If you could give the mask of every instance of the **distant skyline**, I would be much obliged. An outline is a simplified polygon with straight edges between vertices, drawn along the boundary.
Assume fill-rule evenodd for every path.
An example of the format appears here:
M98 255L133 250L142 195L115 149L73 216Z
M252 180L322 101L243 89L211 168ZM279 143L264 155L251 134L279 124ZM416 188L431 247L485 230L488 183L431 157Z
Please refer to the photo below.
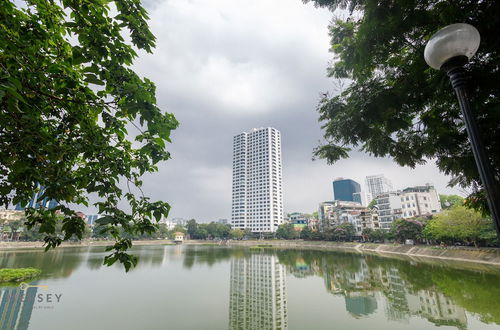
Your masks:
M175 114L181 125L172 135L172 144L168 146L173 159L159 165L159 172L144 177L144 192L154 200L161 199L173 205L170 217L194 218L201 222L231 217L232 136L256 127L274 127L282 133L283 179L284 212L312 212L317 210L319 202L332 200L332 181L338 177L350 178L360 183L365 190L365 176L382 173L393 182L396 189L433 182L439 193L461 193L446 187L449 178L439 173L433 162L415 169L401 168L389 159L374 158L357 151L351 153L351 157L330 166L323 160L312 161L312 153L323 137L316 108L322 92L337 93L339 84L326 77L326 68L331 58L327 26L334 15L326 10L303 4L301 0L255 0L250 2L237 0L148 0L144 3L151 17L150 26L157 39L157 46L152 55L140 52L134 68L138 73L154 81L157 87L157 98L160 108ZM95 209L88 209L88 213L95 213Z

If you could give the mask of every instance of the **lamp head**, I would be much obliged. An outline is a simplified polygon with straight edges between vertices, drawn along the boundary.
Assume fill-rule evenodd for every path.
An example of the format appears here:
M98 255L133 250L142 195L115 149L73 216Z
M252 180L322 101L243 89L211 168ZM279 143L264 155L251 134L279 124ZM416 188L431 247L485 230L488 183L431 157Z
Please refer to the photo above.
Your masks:
M478 31L474 26L464 23L458 23L446 26L433 35L428 42L425 48L424 57L428 65L435 69L442 69L443 65L448 61L455 58L465 62L474 56L479 47L480 41L480 35Z

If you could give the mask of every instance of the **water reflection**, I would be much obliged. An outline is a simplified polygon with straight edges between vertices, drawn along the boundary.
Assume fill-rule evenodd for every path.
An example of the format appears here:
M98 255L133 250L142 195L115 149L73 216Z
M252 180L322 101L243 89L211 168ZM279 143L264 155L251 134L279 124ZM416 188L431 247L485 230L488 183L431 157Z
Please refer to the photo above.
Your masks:
M0 268L9 268L32 267L42 269L42 278L65 278L70 276L75 270L79 268L86 257L88 249L61 248L44 253L39 251L29 250L7 251L0 252Z
M242 258L232 258L231 263L230 289L229 326L231 330L248 329L252 330L269 329L288 329L287 318L286 281L286 271L284 266L280 264L277 256L266 254L253 254L248 257Z
M277 251L281 263L286 265L291 274L300 278L311 275L321 276L324 280L326 290L332 294L345 296L345 309L355 318L364 317L376 312L380 305L385 306L384 312L388 320L408 323L411 317L424 318L437 326L446 325L462 329L467 329L467 311L474 313L485 323L500 323L500 310L498 306L500 294L500 283L498 274L460 270L425 264L412 265L408 262L371 256L362 256L351 254L304 251Z
M365 316L374 313L377 309L378 305L377 304L377 300L374 293L366 292L352 292L346 294L345 299L346 310L351 314L356 317L361 316Z
M110 253L105 251L105 247L77 247L73 248L60 248L46 252L28 249L24 250L0 251L0 268L10 268L33 267L43 270L40 279L48 278L53 279L70 277L76 271L81 267L86 265L88 269L95 270L99 270L103 265L104 256ZM155 245L151 246L133 247L132 254L138 256L142 268L159 268L173 258L181 258L183 251L181 246L170 246ZM123 267L117 263L114 267Z
M28 330L37 291L37 288L30 288L23 290L13 287L4 287L0 292L0 330Z
M163 310L177 310L171 317L178 318L180 313L199 307L199 314L206 310L206 314L200 319L214 320L213 315L223 315L221 321L210 329L287 329L293 319L295 328L307 328L306 321L289 316L287 309L294 310L298 304L305 315L313 311L318 319L331 317L320 313L314 303L322 298L320 292L311 305L304 305L301 300L292 300L294 290L302 286L309 288L313 283L317 289L318 278L326 299L322 303L340 304L347 313L335 312L335 317L346 318L353 323L353 329L365 319L405 323L413 327L415 319L425 320L426 328L445 325L464 330L470 327L471 319L478 319L482 322L500 324L500 274L498 270L469 270L438 264L419 263L359 254L305 250L255 250L244 248L205 246L138 246L133 252L140 257L139 268L126 275L119 264L110 269L101 265L106 253L102 247L58 249L47 253L29 250L0 252L0 267L39 267L44 272L38 283L45 284L50 280L57 279L57 290L69 283L64 292L65 298L80 297L82 303L90 304L86 297L104 299L121 293L120 288L128 287L130 296L145 305L143 291L155 287L159 297L147 296L148 301L157 299ZM36 316L31 317L31 311L39 302L28 299L28 295L37 295L36 288L31 288L24 292L18 288L4 287L0 289L0 329L27 329L30 321L35 322ZM229 299L207 309L204 297L221 295ZM125 314L135 312L140 306L119 305ZM170 300L166 298L172 291L185 300ZM158 313L158 324L163 324L163 313ZM63 306L70 308L70 301L59 306L62 314ZM90 279L84 283L77 282L83 278ZM192 284L201 278L202 284ZM35 312L40 318L48 316ZM330 294L337 298L332 303ZM145 286L136 292L134 288ZM289 285L287 298L287 275Z

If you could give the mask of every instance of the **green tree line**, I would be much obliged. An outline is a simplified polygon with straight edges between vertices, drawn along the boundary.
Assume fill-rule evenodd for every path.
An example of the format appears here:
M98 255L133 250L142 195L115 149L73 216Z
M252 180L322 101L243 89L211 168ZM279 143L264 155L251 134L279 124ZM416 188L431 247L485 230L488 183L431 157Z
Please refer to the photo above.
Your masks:
M186 229L187 233L191 239L202 239L200 240L209 239L235 239L239 240L245 237L251 237L252 235L251 231L248 229L243 230L239 229L231 229L231 226L228 224L223 224L214 222L208 223L197 223L195 219L192 219L187 222Z

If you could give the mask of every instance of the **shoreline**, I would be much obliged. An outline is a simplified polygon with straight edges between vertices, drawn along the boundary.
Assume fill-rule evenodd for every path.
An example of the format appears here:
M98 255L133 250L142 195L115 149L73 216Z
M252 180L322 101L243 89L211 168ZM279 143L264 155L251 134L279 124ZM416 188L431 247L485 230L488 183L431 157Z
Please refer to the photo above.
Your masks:
M231 241L228 245L239 246L253 246L261 244L269 245L273 248L306 249L325 251L339 251L364 255L375 255L380 257L401 259L409 261L422 262L436 264L445 264L449 266L463 266L464 268L489 269L500 271L500 248L494 248L454 247L452 246L446 247L423 245L413 245L389 244L342 242L320 241L274 241L270 240L268 241Z
M361 254L368 254L377 255L390 258L395 258L418 261L447 263L449 262L462 264L492 266L496 268L500 268L500 248L490 248L456 247L452 246L446 247L423 245L412 245L342 242L319 241L285 240L250 240L244 241L231 240L220 246L235 246L248 247L258 245L267 245L274 248L305 249L311 249L325 251L340 251ZM43 250L43 242L0 242L0 252L12 250L28 249ZM105 247L113 244L113 241L82 241L80 242L64 242L57 248L76 247ZM143 240L133 241L134 246L171 245L175 244L173 240L163 239L165 240ZM219 245L218 241L192 240L188 240L181 244L186 245Z

